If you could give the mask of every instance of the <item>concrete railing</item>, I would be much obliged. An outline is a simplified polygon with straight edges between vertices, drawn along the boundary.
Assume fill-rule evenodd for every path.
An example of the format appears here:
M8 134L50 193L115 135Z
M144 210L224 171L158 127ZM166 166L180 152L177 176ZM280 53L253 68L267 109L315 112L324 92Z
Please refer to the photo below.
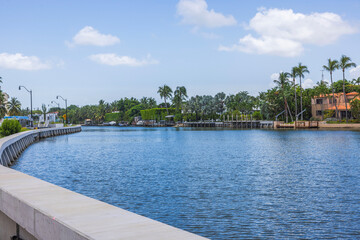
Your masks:
M101 240L114 239L162 239L166 240L177 239L206 239L199 236L180 229L176 228L105 203L68 190L17 171L0 165L0 239L53 240L74 240L97 239ZM20 133L1 139L0 146L1 160L4 165L9 165L26 147L39 138L80 131L80 128L65 128L63 129L54 129L38 130Z
M50 137L55 136L73 133L80 132L82 127L78 126L75 126L73 127L51 128L35 130L32 130L15 134L10 136L5 137L0 139L0 164L4 166L10 166L20 155L22 151L23 151L30 145L34 142L42 138Z

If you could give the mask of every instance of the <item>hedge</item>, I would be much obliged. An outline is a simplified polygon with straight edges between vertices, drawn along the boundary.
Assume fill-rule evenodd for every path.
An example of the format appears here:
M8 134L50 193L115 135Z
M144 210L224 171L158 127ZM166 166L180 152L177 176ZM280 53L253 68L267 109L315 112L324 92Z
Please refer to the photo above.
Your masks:
M106 113L105 116L105 122L107 122L116 121L114 122L121 120L121 118L120 120L121 116L120 113Z
M141 110L140 112L143 120L165 120L165 116L170 115L174 115L176 109L174 108L168 108L169 115L167 112L166 108L153 108L151 109Z

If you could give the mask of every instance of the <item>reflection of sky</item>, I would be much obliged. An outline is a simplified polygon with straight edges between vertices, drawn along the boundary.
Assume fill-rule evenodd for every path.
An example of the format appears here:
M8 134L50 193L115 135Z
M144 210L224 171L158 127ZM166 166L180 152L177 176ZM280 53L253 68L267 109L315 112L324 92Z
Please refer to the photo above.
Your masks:
M13 168L83 194L192 232L215 239L225 239L242 237L253 238L289 238L352 237L351 233L358 231L360 216L358 211L360 203L359 173L360 167L357 150L360 144L360 132L348 131L312 131L228 130L222 131L200 130L194 131L170 128L145 128L85 127L82 133L46 139L29 147L19 159Z

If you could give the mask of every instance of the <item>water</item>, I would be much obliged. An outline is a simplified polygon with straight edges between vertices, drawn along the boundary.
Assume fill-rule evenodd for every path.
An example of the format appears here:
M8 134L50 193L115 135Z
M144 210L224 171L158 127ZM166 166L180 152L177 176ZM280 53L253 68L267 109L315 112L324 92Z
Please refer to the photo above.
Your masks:
M84 127L81 133L45 139L29 147L18 160L13 168L52 183L148 217L197 234L214 239L237 239L250 238L273 239L306 238L342 238L347 239L360 238L360 131L284 131L260 130L227 130L223 131L164 128L149 128Z

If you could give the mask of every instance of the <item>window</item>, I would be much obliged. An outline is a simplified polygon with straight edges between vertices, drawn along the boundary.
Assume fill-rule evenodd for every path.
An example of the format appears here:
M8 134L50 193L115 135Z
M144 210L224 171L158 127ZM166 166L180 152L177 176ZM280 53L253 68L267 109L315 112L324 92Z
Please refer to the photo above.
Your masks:
M329 104L332 104L333 102L333 98L330 98L329 100ZM334 99L334 103L337 103L337 101L338 100Z
M316 112L316 116L322 116L322 111L321 110L317 110Z
M323 104L323 99L316 99L316 104Z

